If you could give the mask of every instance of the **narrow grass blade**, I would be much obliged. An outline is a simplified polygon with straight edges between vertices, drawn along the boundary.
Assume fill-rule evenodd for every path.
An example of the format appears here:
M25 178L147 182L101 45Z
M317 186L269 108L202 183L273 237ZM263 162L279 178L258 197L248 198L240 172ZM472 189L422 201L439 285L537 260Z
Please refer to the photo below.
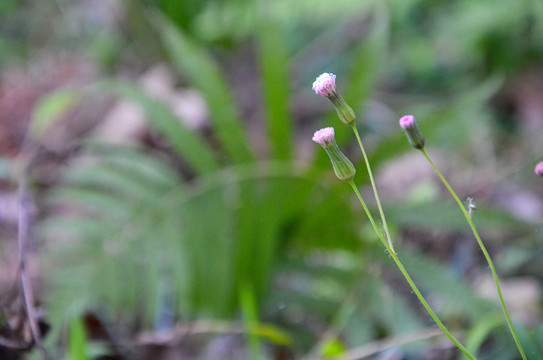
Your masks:
M285 160L290 158L292 154L292 120L289 108L289 100L290 96L288 68L288 58L286 46L286 40L281 28L275 19L271 19L261 12L261 24L257 32L258 38L263 89L265 104L265 109L267 120L267 128L273 158Z

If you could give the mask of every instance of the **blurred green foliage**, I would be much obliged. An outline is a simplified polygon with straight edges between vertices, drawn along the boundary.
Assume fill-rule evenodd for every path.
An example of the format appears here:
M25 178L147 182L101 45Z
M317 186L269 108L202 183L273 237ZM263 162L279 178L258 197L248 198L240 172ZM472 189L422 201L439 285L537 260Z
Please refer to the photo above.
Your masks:
M144 146L122 147L105 144L98 139L84 140L82 158L65 167L61 184L50 191L46 203L48 215L39 223L38 233L47 243L48 311L59 334L63 323L70 326L69 353L75 358L85 359L86 338L81 325L65 312L72 308L102 310L116 323L141 323L143 328L167 329L171 322L207 318L233 319L244 316L247 329L255 329L261 320L273 323L288 333L293 350L297 356L313 350L330 357L377 339L420 331L430 323L399 282L392 265L351 197L348 187L334 179L325 153L314 145L315 159L310 165L298 161L299 137L308 138L322 124L335 126L339 143L349 150L349 129L340 125L332 108L325 114L302 109L323 104L309 89L314 77L324 71L336 72L341 92L356 111L361 130L370 148L371 163L377 170L409 149L408 143L397 128L396 119L406 111L417 115L430 146L455 153L473 168L498 157L503 144L491 135L497 126L489 102L509 78L543 61L543 7L538 1L476 0L436 1L283 0L131 1L126 1L126 28L105 27L94 37L88 27L63 28L60 34L31 36L46 25L31 21L14 32L13 23L23 14L36 18L35 5L12 0L0 5L0 49L28 47L12 55L0 50L0 64L14 57L30 57L44 37L58 47L75 48L100 62L106 75L98 87L108 95L134 101L145 111L151 127L171 146L169 156ZM402 260L424 291L432 295L439 313L452 328L466 331L467 344L475 350L481 349L481 359L511 359L515 350L502 323L495 320L500 308L480 299L452 267L402 247ZM176 69L179 83L200 90L210 111L210 135L187 129L169 107L146 94L133 82L114 76L116 71L136 62L139 69L165 59ZM389 203L384 208L397 232L403 228L459 234L467 231L460 214L432 194L421 202ZM250 101L258 101L269 150L268 156L259 156L252 142L230 69L235 66L255 66L261 93ZM530 240L532 225L491 206L477 212L476 221L483 232L500 231ZM72 92L44 98L34 114L46 122L70 104ZM523 340L535 358L543 358L543 349L537 341L543 331L542 325L523 332ZM412 354L420 354L429 342L405 347ZM362 185L368 180L360 163L356 181ZM235 55L248 47L253 58L244 61ZM57 1L61 9L77 8L71 1ZM526 158L533 159L538 149L528 149ZM325 339L317 339L326 329L331 330ZM482 347L490 337L494 346ZM72 39L87 39L76 46Z

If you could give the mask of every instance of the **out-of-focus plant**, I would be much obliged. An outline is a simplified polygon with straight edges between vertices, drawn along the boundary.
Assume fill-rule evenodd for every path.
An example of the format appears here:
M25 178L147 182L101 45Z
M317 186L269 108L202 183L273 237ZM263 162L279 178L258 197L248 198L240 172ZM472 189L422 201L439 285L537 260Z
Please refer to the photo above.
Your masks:
M62 186L49 197L48 205L58 214L41 223L40 230L50 241L51 257L63 266L51 267L51 313L54 319L62 319L66 309L75 306L92 307L102 304L118 316L137 314L146 327L168 328L174 320L198 317L233 318L241 300L255 298L260 305L264 294L268 294L270 277L277 255L294 220L306 211L311 194L322 184L304 173L304 166L294 160L288 95L282 93L284 85L275 85L278 79L288 83L287 74L276 69L286 69L285 58L278 57L270 50L279 43L273 38L278 33L270 21L259 37L262 53L267 54L263 66L265 89L274 108L269 113L270 142L279 161L256 160L226 82L215 61L199 46L170 22L156 15L154 20L167 50L180 70L187 75L204 96L210 109L217 150L200 134L187 129L167 107L146 95L134 85L118 81L102 84L105 90L130 99L141 105L155 129L172 145L172 151L186 163L186 171L178 174L172 165L141 149L120 148L97 144L87 145L87 154L67 169ZM253 320L258 319L258 308L246 307ZM354 229L348 229L349 237L355 238Z
M459 146L467 152L479 142L467 126L477 117L484 120L472 125L489 132L487 101L502 85L501 77L487 78L476 86L453 81L445 58L413 56L417 49L431 54L440 47L432 32L425 31L426 22L414 22L412 14L441 11L421 1L385 4L369 1L353 8L366 19L362 32L347 41L333 41L349 28L345 22L332 22L326 10L338 4L323 1L321 10L311 1L300 1L300 10L285 12L287 1L271 5L270 12L261 12L255 1L221 2L208 1L191 10L195 17L190 26L177 26L175 22L153 12L149 17L171 62L184 80L202 92L210 111L210 135L187 129L168 107L144 93L133 83L110 79L100 85L102 90L134 101L144 109L151 125L170 145L171 157L141 147L129 148L88 142L81 158L66 168L62 183L47 200L53 215L39 225L50 249L48 307L58 329L68 307L103 308L110 318L127 323L131 318L157 330L170 329L174 321L208 317L233 319L241 310L248 334L263 319L290 331L291 346L300 354L309 350L332 356L379 338L423 329L426 320L382 276L392 266L354 207L344 205L348 195L343 188L321 174L327 170L326 157L320 153L310 167L296 161L295 121L291 109L298 100L300 83L307 83L315 70L327 65L349 75L344 96L363 120L360 130L368 135L368 156L376 169L405 150L404 141L390 121L392 109L402 112L406 102L393 103L388 97L396 94L374 91L389 80L408 95L423 95L409 106L425 118L425 132L445 148ZM497 329L492 305L476 297L457 275L436 262L407 250L402 259L424 289L438 297L440 316L477 330L468 337L468 347L475 350L491 334L499 339L507 339ZM221 54L227 45L245 40L247 35L254 38L262 84L266 133L270 154L266 160L257 157L221 64L206 45ZM391 232L400 225L431 226L460 232L463 224L450 207L434 198L437 210L429 203L388 205ZM480 229L511 228L521 231L525 224L500 211L481 211ZM406 47L405 29L421 34L419 46ZM443 93L434 96L423 79L437 77ZM337 128L338 144L347 144L349 127ZM312 13L318 13L322 31L315 37ZM502 355L505 360L515 346L505 341ZM413 57L430 62L427 67L410 65ZM222 21L214 21L224 8L232 9ZM253 353L259 353L259 344L253 337ZM337 2L349 9L356 1ZM165 1L159 4L167 13L170 5ZM422 345L413 345L410 351L420 352ZM433 21L448 20L444 13ZM279 344L278 337L263 337ZM415 68L421 81L413 81ZM333 47L328 55L319 49ZM385 302L391 311L380 311ZM246 17L248 8L255 17ZM322 342L315 339L324 332Z

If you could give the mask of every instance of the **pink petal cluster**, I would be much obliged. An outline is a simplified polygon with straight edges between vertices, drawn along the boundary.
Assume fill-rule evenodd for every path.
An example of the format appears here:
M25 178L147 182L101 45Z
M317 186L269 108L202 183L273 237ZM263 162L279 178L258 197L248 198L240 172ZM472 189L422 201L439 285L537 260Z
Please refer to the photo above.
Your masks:
M320 95L326 97L330 96L335 90L335 81L336 75L331 73L324 73L317 77L313 84L312 88L315 92L315 93Z
M415 117L412 115L406 115L401 118L400 117L399 123L402 128L403 129L410 128L414 126L415 124Z
M535 170L534 170L536 175L541 176L543 177L543 162L541 162L536 165Z
M332 127L327 127L316 131L312 139L315 142L319 144L324 147L330 145L334 140L335 135L334 128Z

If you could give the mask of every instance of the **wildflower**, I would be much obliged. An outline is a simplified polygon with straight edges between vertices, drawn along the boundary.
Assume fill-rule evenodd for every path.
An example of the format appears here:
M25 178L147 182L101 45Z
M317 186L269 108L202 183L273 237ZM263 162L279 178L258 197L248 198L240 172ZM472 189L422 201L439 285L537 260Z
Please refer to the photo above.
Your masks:
M312 89L318 94L325 97L329 97L335 90L335 83L336 75L332 73L324 73L317 77L313 84Z
M315 92L317 94L327 98L334 104L337 113L341 121L346 124L352 125L356 117L352 109L343 99L339 93L336 89L335 84L336 75L331 73L322 73L314 82L312 88Z
M534 170L536 175L543 177L543 162L541 162L536 165L535 170Z
M353 180L356 171L352 163L340 150L335 140L335 133L333 127L328 127L317 131L315 133L312 140L322 146L327 153L332 163L335 174L341 180Z
M399 121L400 125L405 132L410 143L414 148L419 149L423 149L425 144L425 139L418 127L414 115L404 115Z

